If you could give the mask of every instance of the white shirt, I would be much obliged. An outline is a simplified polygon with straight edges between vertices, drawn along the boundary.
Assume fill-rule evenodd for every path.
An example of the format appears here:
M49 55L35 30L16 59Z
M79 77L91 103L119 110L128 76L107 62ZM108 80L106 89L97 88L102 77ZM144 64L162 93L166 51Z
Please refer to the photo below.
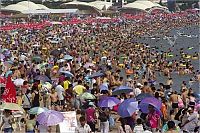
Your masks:
M120 127L119 125L118 132L119 133L132 133L132 130L130 126L129 125L125 125L125 132L124 131L121 125Z
M133 92L135 95L136 96L140 94L141 94L141 90L139 88L135 88L134 90L133 88Z
M55 91L56 91L58 95L58 99L60 100L64 100L63 92L64 93L65 92L64 88L60 85L57 85L55 89Z
M78 131L75 133L90 133L91 131L91 129L89 125L87 124L85 124L83 128L81 125L79 126L78 127L76 131Z
M137 125L135 126L133 131L135 132L133 133L140 133L144 132L143 126L141 125Z

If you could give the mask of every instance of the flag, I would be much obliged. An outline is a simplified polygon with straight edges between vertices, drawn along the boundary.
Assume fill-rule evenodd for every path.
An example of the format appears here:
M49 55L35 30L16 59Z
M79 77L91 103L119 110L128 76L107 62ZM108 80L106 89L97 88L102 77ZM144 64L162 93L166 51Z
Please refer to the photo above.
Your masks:
M16 90L14 84L11 79L11 76L8 76L6 83L5 89L3 94L2 95L2 99L4 102L15 103L16 103Z

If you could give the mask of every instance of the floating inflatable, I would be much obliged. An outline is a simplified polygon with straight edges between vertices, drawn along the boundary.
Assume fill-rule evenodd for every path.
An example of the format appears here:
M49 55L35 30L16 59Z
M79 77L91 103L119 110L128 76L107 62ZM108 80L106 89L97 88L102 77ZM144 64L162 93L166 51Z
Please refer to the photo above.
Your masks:
M127 75L133 74L133 70L131 69L127 69L126 72Z
M119 64L118 66L121 68L125 68L125 64Z

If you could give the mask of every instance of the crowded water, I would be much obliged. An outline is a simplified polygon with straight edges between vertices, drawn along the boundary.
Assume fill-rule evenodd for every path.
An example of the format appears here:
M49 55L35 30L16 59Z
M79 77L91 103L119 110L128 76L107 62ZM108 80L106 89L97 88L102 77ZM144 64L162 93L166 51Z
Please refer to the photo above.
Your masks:
M199 85L200 80L199 59L199 30L198 28L199 16L198 12L193 13L187 12L175 13L172 16L163 14L149 15L142 15L137 19L130 19L131 15L124 15L112 18L97 18L89 16L82 18L73 18L67 22L65 18L58 18L59 22L43 19L33 19L32 24L24 19L18 19L14 21L6 19L3 27L1 27L0 41L1 77L1 91L2 126L5 132L25 132L29 133L40 132L75 132L84 133L97 132L106 133L111 132L128 133L151 132L155 133L158 132L177 133L182 132L191 133L199 131L200 94ZM71 123L69 122L70 115L67 114L75 115L75 122ZM59 131L54 127L60 127Z

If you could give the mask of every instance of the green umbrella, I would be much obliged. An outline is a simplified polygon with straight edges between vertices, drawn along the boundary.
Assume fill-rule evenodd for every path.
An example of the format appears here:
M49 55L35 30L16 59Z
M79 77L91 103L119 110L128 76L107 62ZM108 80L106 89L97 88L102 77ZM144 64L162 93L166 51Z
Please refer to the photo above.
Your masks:
M27 112L30 114L39 114L43 112L48 111L48 109L47 108L35 107L33 108L32 108Z
M96 99L96 98L93 94L86 92L85 92L79 96L81 97L79 98L83 99L87 99L85 100L91 99L89 100Z
M35 56L31 59L34 61L40 62L42 60L40 56Z

